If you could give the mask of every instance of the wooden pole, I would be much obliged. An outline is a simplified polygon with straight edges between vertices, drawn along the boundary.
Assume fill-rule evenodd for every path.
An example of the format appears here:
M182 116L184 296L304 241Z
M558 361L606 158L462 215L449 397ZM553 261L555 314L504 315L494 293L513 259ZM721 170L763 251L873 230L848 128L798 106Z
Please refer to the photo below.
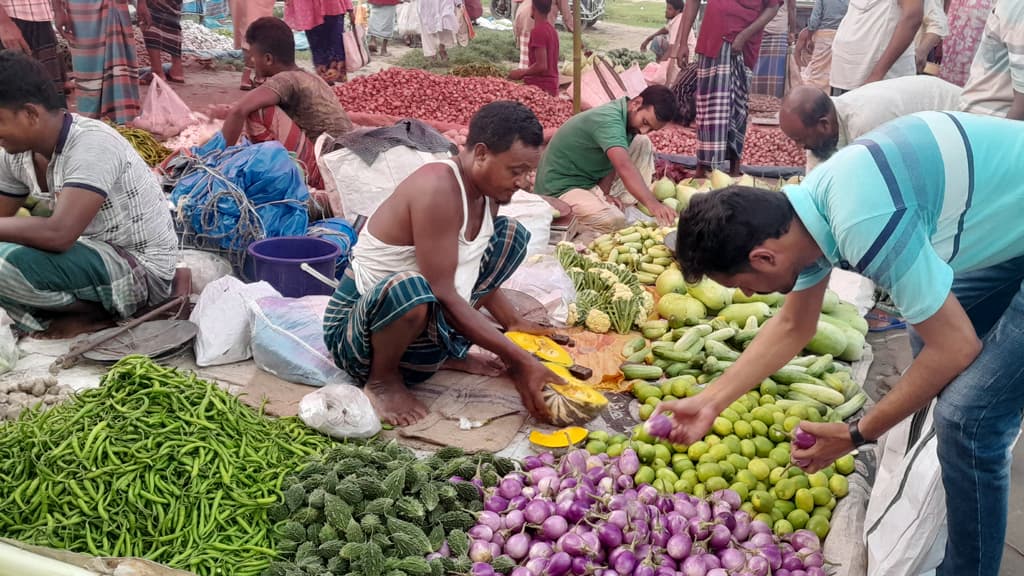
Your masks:
M582 33L580 0L570 0L572 4L573 34L573 106L574 114L580 112L581 108L581 91L582 57Z

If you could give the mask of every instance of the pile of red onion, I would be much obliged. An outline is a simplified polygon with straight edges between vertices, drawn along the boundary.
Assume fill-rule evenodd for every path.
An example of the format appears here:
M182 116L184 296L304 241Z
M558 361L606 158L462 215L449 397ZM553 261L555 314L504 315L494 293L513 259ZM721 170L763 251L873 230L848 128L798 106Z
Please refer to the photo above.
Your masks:
M633 477L641 466L635 451L627 449L617 458L591 455L583 449L568 453L557 465L550 454L527 457L524 471L511 473L485 495L485 509L470 532L473 576L495 576L491 563L505 555L517 564L511 576L581 576L587 574L610 576L826 576L819 538L809 530L798 530L780 542L765 523L753 520L740 508L740 496L731 490L720 490L705 501L683 493L663 497L651 485L634 486Z

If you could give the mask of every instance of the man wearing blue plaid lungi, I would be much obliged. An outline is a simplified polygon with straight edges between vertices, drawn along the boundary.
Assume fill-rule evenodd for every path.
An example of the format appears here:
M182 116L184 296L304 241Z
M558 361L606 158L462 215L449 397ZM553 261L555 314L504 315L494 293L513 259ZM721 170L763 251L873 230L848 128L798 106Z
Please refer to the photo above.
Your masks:
M466 147L453 159L425 164L401 183L368 220L353 251L351 264L327 308L324 327L326 343L336 363L364 387L381 419L393 425L411 425L427 415L427 408L411 394L406 385L424 381L443 367L492 376L508 370L530 414L543 419L548 416L540 391L548 383L563 382L535 358L511 342L478 309L485 308L504 329L539 334L548 332L546 327L524 320L499 288L524 260L530 233L516 221L496 214L499 205L508 203L538 163L544 130L530 109L516 102L500 101L483 106L471 120ZM473 344L495 355L469 354Z

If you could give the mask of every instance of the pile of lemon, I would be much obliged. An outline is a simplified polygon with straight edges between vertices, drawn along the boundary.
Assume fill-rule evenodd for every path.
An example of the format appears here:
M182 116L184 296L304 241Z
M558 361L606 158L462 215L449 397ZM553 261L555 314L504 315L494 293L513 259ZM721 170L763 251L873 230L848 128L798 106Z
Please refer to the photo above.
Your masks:
M766 522L778 536L806 528L824 538L829 531L832 512L838 501L850 491L847 476L855 470L855 460L852 454L843 457L824 470L809 475L790 463L790 434L802 421L812 419L817 413L800 405L791 406L786 410L775 404L771 395L765 395L765 403L759 391L750 391L728 408L714 421L712 433L691 445L674 444L651 437L638 424L629 438L625 434L611 435L602 431L591 431L586 449L593 454L605 453L614 458L630 447L637 452L642 464L634 479L637 485L647 482L663 493L682 492L702 497L722 489L733 489L743 500L742 508L756 520ZM641 404L655 410L657 403L674 392L653 385L633 390Z

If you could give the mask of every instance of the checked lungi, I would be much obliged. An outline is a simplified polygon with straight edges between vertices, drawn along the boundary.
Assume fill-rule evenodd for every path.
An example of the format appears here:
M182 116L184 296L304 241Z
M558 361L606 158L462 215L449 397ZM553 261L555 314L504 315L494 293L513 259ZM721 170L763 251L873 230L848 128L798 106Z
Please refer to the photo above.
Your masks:
M110 0L67 0L74 31L74 39L71 43L78 113L91 118L108 118L118 124L125 124L134 119L140 112L139 81L134 35L128 10L127 3Z
M126 318L148 302L150 295L148 275L144 267L128 253L107 243L85 239L77 241L67 252L54 253L11 243L0 243L0 307L6 311L18 328L26 332L40 331L47 328L47 314L59 312L78 301L98 303L116 318Z
M731 46L728 42L723 42L719 55L715 58L699 55L698 61L696 103L698 128L697 160L700 165L728 171L728 150L732 150L737 158L741 158L747 125L750 70L745 66L742 53L733 54Z
M261 143L271 141L278 141L290 152L301 165L307 183L310 187L323 190L324 186L322 178L315 154L315 146L297 124L280 108L275 106L263 108L251 113L248 117L245 127L245 133L253 143Z
M51 21L37 22L11 18L32 50L32 55L48 72L54 83L62 102L62 106L66 106L64 88L67 78L67 73L63 62L58 53L57 39Z
M438 371L448 358L465 358L472 344L448 324L443 311L425 278L417 272L401 272L384 279L365 295L359 294L351 267L345 273L326 310L324 322L325 343L335 362L362 385L369 379L373 354L371 339L373 335L418 306L425 304L429 306L427 328L406 350L400 360L400 370L407 383L417 383L425 381ZM502 285L515 271L525 258L530 232L515 220L500 216L494 219L494 233L481 261L481 268L470 302L475 307L484 298Z
M765 33L762 38L759 55L753 75L750 92L754 94L770 96L780 98L784 97L788 57L788 34L771 34Z
M143 31L144 42L147 49L152 50L156 49L174 58L180 58L182 39L181 16L182 0L149 0L148 5L153 24Z

